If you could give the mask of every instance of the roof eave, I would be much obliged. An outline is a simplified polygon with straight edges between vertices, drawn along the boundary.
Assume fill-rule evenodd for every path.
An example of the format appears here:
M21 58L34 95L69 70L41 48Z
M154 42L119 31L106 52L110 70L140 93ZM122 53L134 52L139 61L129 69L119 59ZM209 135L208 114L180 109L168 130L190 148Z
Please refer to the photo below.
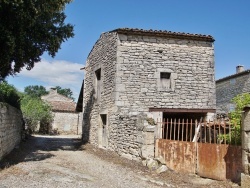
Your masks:
M231 75L220 79L216 80L216 83L224 81L230 79L240 76L246 74L250 73L250 69L249 69L247 70L246 70L242 72Z
M119 28L111 31L112 32L117 32L118 34L122 34L129 35L127 34L139 35L152 36L167 37L174 38L189 39L203 41L209 42L213 42L216 40L210 35L193 34L180 32L176 32L157 30L147 30L137 29L123 28Z

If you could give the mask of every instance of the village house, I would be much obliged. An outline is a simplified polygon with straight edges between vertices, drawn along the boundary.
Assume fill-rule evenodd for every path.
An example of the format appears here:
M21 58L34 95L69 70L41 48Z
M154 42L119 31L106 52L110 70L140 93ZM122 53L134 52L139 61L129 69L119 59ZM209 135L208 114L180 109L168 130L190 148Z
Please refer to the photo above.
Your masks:
M83 132L82 139L100 147L115 151L122 156L132 159L140 159L143 155L143 151L148 151L148 155L154 155L154 138L155 124L157 120L162 121L163 118L201 118L205 119L209 113L214 113L216 108L215 95L214 62L214 57L213 36L207 35L193 34L164 31L121 28L108 32L102 33L90 52L86 62L85 71L85 78L84 82L82 112L83 110Z
M75 134L80 135L82 132L81 118L80 113L75 111L76 105L76 103L71 99L65 96L58 93L56 89L52 88L51 87L49 94L42 96L41 99L47 102L51 105L53 116L53 121L48 129L50 133L61 134Z
M239 94L246 93L250 93L250 69L246 70L244 70L244 66L240 65L236 67L236 73L232 75L222 78L216 81L216 99L217 113L226 113L226 114L231 111L234 110L234 105L231 101L233 98Z

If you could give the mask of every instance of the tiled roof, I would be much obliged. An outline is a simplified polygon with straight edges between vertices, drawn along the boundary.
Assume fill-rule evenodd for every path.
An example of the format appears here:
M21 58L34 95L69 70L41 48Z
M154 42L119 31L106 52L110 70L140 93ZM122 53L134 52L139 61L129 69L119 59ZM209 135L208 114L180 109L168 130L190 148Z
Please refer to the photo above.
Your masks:
M58 93L56 89L51 89L49 93L49 94L42 96L41 99L45 101L51 105L52 109L52 111L71 112L75 112L76 104L73 100L73 99L67 97Z
M195 34L180 32L175 32L163 30L151 30L153 29L147 30L135 28L119 28L112 31L110 32L116 32L122 34L128 34L143 35L154 36L158 36L176 38L188 39L204 41L213 42L216 40L210 35Z
M76 105L75 102L71 102L57 101L47 101L51 106L52 107L52 111L56 111L71 112L75 112Z
M250 73L250 69L243 71L242 72L231 75L228 76L220 79L216 80L216 83L219 82L229 79L234 78L238 76Z

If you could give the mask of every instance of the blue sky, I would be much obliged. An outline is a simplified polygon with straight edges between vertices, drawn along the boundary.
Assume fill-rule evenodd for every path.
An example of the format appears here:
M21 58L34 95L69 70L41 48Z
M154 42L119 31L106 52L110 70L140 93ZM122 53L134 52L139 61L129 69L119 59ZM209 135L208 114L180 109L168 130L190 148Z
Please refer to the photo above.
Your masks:
M32 85L42 85L48 88L54 86L58 85L64 88L70 88L74 93L74 97L77 98L79 94L82 81L84 75L80 68L84 66L87 57L91 49L102 32L124 27L145 29L162 30L213 35L215 39L215 77L218 79L235 73L235 67L238 65L244 65L245 69L250 69L250 0L210 0L208 1L194 0L101 0L75 0L67 6L65 10L67 17L66 22L70 23L74 25L75 37L65 42L54 59L45 54L42 57L42 61L35 65L35 68L30 71L26 71L25 69L14 77L7 78L8 82L17 88L22 91L25 86Z

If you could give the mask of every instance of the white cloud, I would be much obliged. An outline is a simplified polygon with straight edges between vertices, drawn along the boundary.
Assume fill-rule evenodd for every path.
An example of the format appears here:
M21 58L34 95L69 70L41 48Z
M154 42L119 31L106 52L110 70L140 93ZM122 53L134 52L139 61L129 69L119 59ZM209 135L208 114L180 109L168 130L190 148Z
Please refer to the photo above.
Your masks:
M59 60L52 61L50 62L46 60L42 60L41 62L35 64L34 68L33 69L29 71L24 68L19 74L19 76L31 78L34 80L40 81L46 83L45 87L47 88L50 86L60 86L63 88L69 88L73 91L74 95L74 98L77 100L80 90L84 74L85 73L81 70L79 69L83 67L83 65L75 63Z

